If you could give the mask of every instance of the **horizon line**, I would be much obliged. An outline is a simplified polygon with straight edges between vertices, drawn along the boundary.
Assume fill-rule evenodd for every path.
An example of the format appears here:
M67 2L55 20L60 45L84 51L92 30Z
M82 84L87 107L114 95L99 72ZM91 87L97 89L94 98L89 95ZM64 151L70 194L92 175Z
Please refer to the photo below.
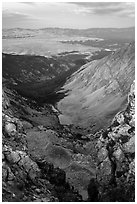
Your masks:
M96 27L82 28L76 28L62 27L55 27L51 26L53 27L48 27L34 28L26 28L20 27L6 28L2 28L2 30L7 29L7 30L12 29L22 29L31 30L35 30L50 29L66 29L77 30L81 30L96 29L119 29L134 28L135 30L135 26L123 27Z

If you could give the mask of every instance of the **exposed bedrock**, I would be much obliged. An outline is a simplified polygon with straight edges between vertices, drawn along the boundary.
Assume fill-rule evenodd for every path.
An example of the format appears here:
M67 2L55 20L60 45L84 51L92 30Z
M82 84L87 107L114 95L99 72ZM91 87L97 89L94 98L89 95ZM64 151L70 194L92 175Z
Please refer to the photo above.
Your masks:
M127 199L130 201L134 201L134 196L135 162L135 83L133 83L130 92L128 96L128 103L127 108L123 111L118 113L114 118L111 125L100 136L97 142L96 146L98 153L98 174L97 172L98 178L98 182L103 186L110 186L110 189L108 191L108 199L114 201L126 201Z

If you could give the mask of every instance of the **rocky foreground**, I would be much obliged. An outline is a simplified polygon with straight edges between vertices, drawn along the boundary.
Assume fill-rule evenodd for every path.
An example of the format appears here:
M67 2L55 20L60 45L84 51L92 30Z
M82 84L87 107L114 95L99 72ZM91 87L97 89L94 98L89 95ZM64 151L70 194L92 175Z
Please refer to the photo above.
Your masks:
M97 170L98 180L99 184L103 186L102 190L107 192L103 193L103 201L119 201L123 202L127 201L134 202L134 192L135 188L134 184L135 180L135 85L133 82L130 92L128 96L128 104L126 110L118 113L114 118L110 127L101 134L101 136L99 135L96 146L98 153L97 152L98 158L98 166Z
M99 202L116 201L134 201L135 167L135 103L134 82L128 96L128 104L126 109L115 116L111 124L106 130L102 130L96 134L80 135L72 134L68 127L60 125L58 118L48 105L44 107L37 107L36 103L20 96L15 92L3 87L3 118L2 122L3 134L2 170L3 178L3 201L6 202L46 202L55 201L59 202L66 201L70 202L93 201Z

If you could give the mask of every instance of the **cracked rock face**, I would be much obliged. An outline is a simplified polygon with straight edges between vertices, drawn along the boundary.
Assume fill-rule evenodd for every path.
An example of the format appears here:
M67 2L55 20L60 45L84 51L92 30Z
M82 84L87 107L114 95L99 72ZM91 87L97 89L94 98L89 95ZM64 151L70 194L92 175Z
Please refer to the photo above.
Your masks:
M133 83L130 92L128 96L128 103L127 107L124 111L117 114L113 120L111 125L106 131L102 133L96 145L96 146L98 153L98 180L102 185L106 185L117 186L117 188L123 185L123 189L128 188L123 192L123 196L124 198L124 193L126 194L128 190L130 195L129 198L131 201L134 199L134 189L130 194L130 189L134 186L134 178L135 170L134 166L135 148L135 90L135 83ZM123 181L124 178L124 183ZM121 196L122 198L122 193Z
M10 116L12 115L7 115L3 113L4 128L3 133L3 158L2 165L3 185L3 195L6 202L6 199L13 201L16 201L17 197L22 197L23 200L24 192L23 194L22 190L29 181L29 180L33 183L37 182L37 180L40 174L40 170L36 163L35 162L31 160L27 153L27 148L25 140L25 136L23 132L21 122L16 118ZM7 192L9 192L9 198L7 198ZM8 135L8 140L7 138Z

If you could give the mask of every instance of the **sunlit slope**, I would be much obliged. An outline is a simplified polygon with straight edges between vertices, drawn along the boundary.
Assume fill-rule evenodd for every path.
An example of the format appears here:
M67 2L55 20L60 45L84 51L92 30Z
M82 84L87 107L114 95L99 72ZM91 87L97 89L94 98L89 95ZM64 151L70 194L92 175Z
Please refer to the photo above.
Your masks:
M67 82L63 88L63 91L68 91L67 96L58 103L58 108L62 113L63 115L67 116L72 123L77 126L80 126L86 128L90 128L94 131L108 125L111 120L116 113L124 107L126 102L127 96L130 86L134 79L135 65L135 47L133 42L114 53L102 59L91 62L81 67L81 69L74 73L70 79Z

